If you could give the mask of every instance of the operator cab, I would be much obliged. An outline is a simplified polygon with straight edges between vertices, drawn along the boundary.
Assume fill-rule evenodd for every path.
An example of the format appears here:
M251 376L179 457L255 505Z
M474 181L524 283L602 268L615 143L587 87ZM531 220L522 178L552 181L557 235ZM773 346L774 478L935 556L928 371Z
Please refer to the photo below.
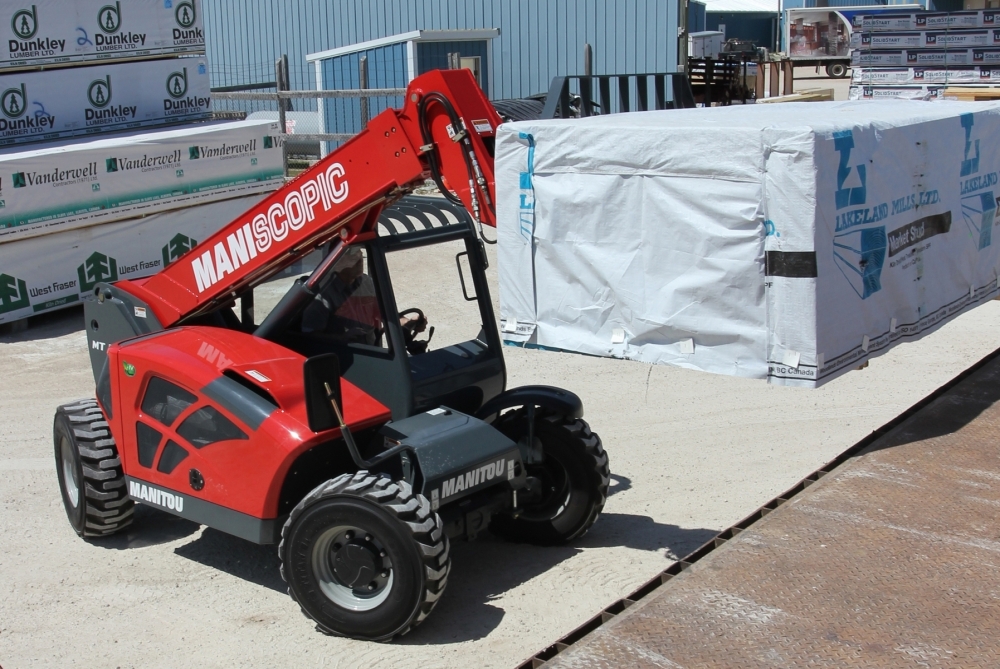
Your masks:
M485 273L486 254L467 212L442 198L409 196L381 213L377 235L347 247L335 241L320 250L325 257L311 275L297 278L276 305L276 292L288 284L288 279L257 285L253 296L240 299L253 305L250 309L238 306L246 321L257 310L252 332L309 358L330 353L338 355L343 376L389 408L396 420L442 405L473 415L484 403L503 392L506 379L500 341ZM415 305L432 304L436 310L426 314Z

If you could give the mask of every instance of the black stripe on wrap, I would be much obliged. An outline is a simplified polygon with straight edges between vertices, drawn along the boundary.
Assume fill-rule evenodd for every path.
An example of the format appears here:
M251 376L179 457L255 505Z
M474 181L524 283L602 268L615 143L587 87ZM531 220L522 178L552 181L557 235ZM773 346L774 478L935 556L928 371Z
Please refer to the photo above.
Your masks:
M766 275L793 278L817 278L816 252L794 252L766 251Z

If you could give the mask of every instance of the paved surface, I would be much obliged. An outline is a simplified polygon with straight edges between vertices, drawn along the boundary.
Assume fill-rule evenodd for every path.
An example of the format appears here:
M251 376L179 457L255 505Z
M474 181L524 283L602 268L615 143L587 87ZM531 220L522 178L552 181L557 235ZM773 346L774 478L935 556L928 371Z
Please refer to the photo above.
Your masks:
M475 542L453 544L453 570L443 600L426 622L395 644L375 644L328 637L316 632L285 592L274 546L258 546L141 506L129 531L105 541L82 542L70 529L58 493L52 447L52 416L57 405L94 393L80 310L39 317L27 332L0 335L0 648L3 669L39 667L260 667L383 667L507 669L564 635L792 485L995 349L1000 302L989 302L920 341L906 344L815 391L773 387L759 381L587 356L506 348L510 385L549 384L570 388L583 397L587 419L602 437L611 458L612 491L603 515L587 535L571 546L548 548L506 543L486 533ZM401 290L400 305L422 307L438 330L434 341L478 329L478 323L464 319L452 247L427 247L417 275Z
M1000 503L1000 359L993 360L873 445L587 637L543 666L552 668L643 667L1000 667L1000 536L996 521Z

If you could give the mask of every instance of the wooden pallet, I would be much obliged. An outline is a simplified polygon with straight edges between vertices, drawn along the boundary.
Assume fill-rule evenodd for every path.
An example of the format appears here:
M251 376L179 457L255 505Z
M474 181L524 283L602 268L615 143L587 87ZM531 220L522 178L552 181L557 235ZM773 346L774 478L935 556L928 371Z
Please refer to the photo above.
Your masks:
M961 101L983 101L1000 100L1000 88L953 87L947 87L944 92L944 97Z

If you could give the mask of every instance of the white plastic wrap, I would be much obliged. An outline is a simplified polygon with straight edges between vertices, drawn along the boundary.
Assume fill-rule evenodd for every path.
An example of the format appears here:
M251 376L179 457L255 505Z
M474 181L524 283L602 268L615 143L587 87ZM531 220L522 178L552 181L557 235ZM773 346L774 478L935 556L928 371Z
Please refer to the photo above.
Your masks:
M496 150L501 326L505 342L658 363L769 380L776 384L818 386L901 343L926 334L963 311L996 296L998 255L992 240L1000 156L988 148L1000 143L1000 104L986 103L886 101L788 104L623 114L577 120L510 123L499 128Z

